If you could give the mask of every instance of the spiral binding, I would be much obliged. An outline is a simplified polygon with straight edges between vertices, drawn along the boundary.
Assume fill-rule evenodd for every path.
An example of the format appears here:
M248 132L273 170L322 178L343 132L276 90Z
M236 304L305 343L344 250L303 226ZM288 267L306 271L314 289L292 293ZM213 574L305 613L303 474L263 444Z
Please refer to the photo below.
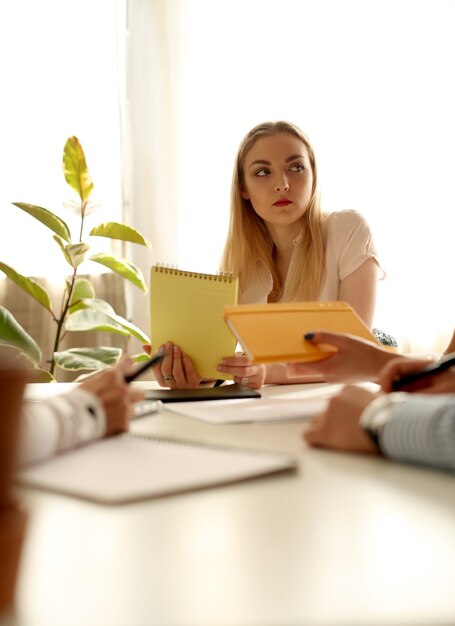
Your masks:
M228 444L213 443L195 440L191 440L162 436L149 435L142 433L137 433L127 432L120 435L121 438L127 440L144 440L152 443L197 448L205 448L211 450L217 450L252 455L274 457L278 459L286 459L292 468L296 466L296 461L293 456L285 453L255 448L250 448L238 445L232 446Z
M190 271L178 269L178 267L174 265L161 264L157 264L152 267L152 270L161 273L199 279L220 282L231 282L235 279L232 273L218 271L216 274L209 274Z

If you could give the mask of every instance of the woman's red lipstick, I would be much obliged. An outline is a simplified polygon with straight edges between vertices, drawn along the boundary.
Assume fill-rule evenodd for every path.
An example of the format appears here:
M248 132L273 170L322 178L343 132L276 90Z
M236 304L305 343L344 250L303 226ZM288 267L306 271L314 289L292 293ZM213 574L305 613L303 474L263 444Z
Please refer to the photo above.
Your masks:
M273 203L273 206L281 207L286 206L293 203L288 199L284 198L280 198L280 199Z

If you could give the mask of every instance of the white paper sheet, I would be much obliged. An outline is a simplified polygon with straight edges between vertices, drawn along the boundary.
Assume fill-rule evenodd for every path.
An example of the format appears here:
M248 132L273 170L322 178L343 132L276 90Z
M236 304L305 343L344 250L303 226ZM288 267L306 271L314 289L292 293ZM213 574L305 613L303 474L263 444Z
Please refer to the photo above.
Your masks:
M316 388L304 389L300 386L278 386L264 387L261 391L262 398L258 399L242 399L170 403L166 404L166 409L179 414L211 423L238 423L301 420L307 419L325 409L330 398L338 393L344 385L338 384L322 384ZM366 383L361 385L372 390L377 390L378 386L371 383Z

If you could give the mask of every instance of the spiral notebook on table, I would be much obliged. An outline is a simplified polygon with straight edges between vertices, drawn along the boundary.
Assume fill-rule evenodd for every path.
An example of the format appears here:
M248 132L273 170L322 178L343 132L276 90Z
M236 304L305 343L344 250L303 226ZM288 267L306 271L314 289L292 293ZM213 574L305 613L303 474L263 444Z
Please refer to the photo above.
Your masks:
M226 326L223 319L224 306L237 304L238 278L228 274L206 274L153 265L151 271L150 295L151 331L151 341L155 349L168 341L180 346L183 351L189 355L198 374L204 378L227 379L232 377L218 372L216 366L220 359L235 354L236 340Z
M21 471L16 475L16 482L25 486L47 490L104 504L120 504L171 495L241 481L296 468L296 460L292 457L281 453L267 452L141 435L125 434L102 440L60 455L50 460Z

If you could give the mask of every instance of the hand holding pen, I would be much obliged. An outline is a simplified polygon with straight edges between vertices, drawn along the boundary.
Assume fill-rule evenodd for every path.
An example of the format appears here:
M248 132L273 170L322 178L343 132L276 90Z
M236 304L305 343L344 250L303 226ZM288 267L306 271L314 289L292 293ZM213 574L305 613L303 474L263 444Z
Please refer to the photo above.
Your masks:
M154 365L158 364L165 356L165 350L158 350L155 354L151 355L150 359L149 359L137 367L133 372L128 374L124 376L125 383L130 383Z
M384 392L398 391L415 392L420 391L426 393L455 393L455 353L451 353L436 361L430 361L427 359L414 359L403 357L394 359L387 364L382 371L379 377L379 382Z

